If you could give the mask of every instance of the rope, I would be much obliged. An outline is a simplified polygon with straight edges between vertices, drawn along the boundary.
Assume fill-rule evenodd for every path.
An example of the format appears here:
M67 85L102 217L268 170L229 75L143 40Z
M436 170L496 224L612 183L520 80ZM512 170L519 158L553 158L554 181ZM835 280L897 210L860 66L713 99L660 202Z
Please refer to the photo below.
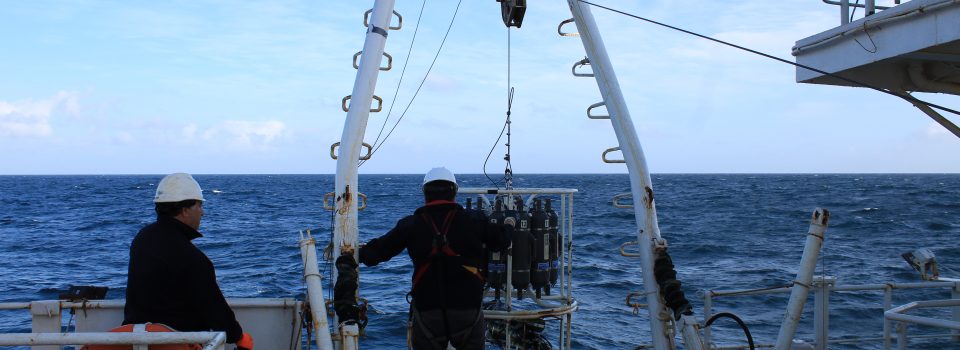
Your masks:
M578 2L637 19L708 40L771 59L777 61L809 70L867 88L883 93L905 99L913 103L923 104L947 112L960 116L960 111L918 99L908 94L900 93L841 76L837 74L831 73L809 66L789 61L778 57L704 35L635 15L608 7L600 5L584 0L577 0Z
M401 115L381 142L371 151L370 156L372 157L382 146L391 135L398 125L404 118L412 104L415 100L438 59L454 23L457 17L462 0L458 1L458 2L445 34L426 73L424 75L413 96L408 103L401 114Z
M401 71L401 75L397 84L393 98L391 99L391 103L386 117L383 122L375 140L374 139L373 145L377 145L388 121L389 121L393 109L407 68L415 41L416 40L419 27L424 11L426 0L423 0L421 6L420 12L414 30L412 39L408 48L408 52ZM358 167L363 165L367 160L361 160Z

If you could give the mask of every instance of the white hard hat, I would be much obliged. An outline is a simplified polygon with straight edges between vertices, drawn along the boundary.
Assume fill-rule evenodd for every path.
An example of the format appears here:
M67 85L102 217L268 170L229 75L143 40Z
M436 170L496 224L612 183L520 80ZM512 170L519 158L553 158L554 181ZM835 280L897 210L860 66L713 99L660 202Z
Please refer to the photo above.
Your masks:
M454 184L455 188L457 188L456 179L453 173L449 170L444 167L436 167L427 172L425 176L424 175L423 185L433 181L445 181L450 182Z
M155 203L174 202L179 202L185 200L197 200L204 201L201 188L191 175L186 173L174 173L163 178L158 185L154 201Z

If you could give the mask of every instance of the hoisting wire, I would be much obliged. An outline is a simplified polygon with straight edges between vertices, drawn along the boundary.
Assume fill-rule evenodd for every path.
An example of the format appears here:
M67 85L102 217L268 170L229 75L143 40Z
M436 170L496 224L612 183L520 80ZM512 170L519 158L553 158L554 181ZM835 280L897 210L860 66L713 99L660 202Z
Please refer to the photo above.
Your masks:
M506 113L506 130L507 140L506 144L507 151L504 157L506 163L504 173L505 186L507 190L512 189L512 182L513 176L511 160L511 111L514 92L514 88L511 87L508 94L508 109Z
M494 180L487 174L486 167L492 153L506 132L507 136L507 152L504 158L507 164L503 176L499 181L504 181L507 189L512 189L512 168L510 156L510 126L511 122L510 118L511 114L514 89L511 85L511 31L509 26L507 26L507 82L508 90L506 118L502 129L498 137L484 161L483 170L485 176L499 191L499 182Z
M904 99L915 104L921 104L948 112L956 115L960 115L960 111L921 100L906 93L900 93L875 86L836 74L827 72L807 65L797 63L768 54L694 32L642 17L608 7L596 4L586 0L577 0L578 2L586 4L612 12L678 31L748 52L791 65L809 70L845 81L850 83Z
M423 0L422 2L420 11L410 44L408 48L408 52L404 62L398 82L387 114L375 139L372 145L377 146L381 136L391 116L393 108L396 104L397 97L411 56L412 51L417 35L419 27L424 11L426 0ZM358 167L363 165L367 160L361 160L358 165Z
M435 64L442 50L454 23L456 19L462 0L459 0L456 7L447 29L431 63L414 93L398 119L393 125L390 130L384 138L370 153L370 157L377 152L391 135L398 125L403 119L414 101L418 95Z

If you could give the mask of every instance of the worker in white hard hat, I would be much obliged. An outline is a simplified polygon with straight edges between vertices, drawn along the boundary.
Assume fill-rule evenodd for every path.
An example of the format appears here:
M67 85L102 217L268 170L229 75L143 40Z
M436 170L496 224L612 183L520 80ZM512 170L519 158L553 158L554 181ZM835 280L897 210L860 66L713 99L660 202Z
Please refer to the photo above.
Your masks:
M370 241L359 250L360 262L371 267L390 259L406 249L413 262L411 324L410 335L414 349L447 349L448 344L458 349L484 349L485 329L481 307L485 276L481 275L480 267L486 255L483 246L492 252L500 251L508 247L515 222L509 221L504 225L494 224L468 213L454 201L458 188L454 174L446 168L440 167L427 171L422 183L425 205L397 222L396 226L383 236ZM352 255L344 255L342 259L352 259Z
M159 182L154 199L157 220L140 230L131 245L123 324L162 323L178 331L226 331L227 343L235 343L238 348L253 350L253 339L248 333L244 333L233 312L228 305L217 283L214 266L207 256L190 241L202 236L198 231L204 211L203 206L204 199L201 188L191 175L184 173L174 173L165 177Z

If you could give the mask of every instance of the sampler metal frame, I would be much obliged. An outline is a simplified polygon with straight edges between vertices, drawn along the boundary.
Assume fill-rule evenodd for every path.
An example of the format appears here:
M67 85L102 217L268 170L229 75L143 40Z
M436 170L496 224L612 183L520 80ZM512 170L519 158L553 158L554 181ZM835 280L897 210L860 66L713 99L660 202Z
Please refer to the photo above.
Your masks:
M530 286L526 287L524 308L514 308L512 281L512 255L507 256L506 278L503 298L506 310L484 310L484 319L489 320L522 320L555 318L559 320L558 344L560 349L571 349L572 321L572 313L578 309L579 305L572 292L572 268L573 254L572 250L573 234L573 211L574 195L579 190L558 188L516 188L507 190L492 188L462 188L457 191L459 196L477 195L485 204L485 208L493 208L490 204L494 201L487 197L514 196L521 196L528 207L537 196L557 196L561 199L558 214L558 237L559 261L558 282L559 290L554 295L537 297ZM511 349L511 328L506 326L504 343L507 349ZM492 291L486 290L485 301L493 297ZM509 206L513 201L504 201Z

